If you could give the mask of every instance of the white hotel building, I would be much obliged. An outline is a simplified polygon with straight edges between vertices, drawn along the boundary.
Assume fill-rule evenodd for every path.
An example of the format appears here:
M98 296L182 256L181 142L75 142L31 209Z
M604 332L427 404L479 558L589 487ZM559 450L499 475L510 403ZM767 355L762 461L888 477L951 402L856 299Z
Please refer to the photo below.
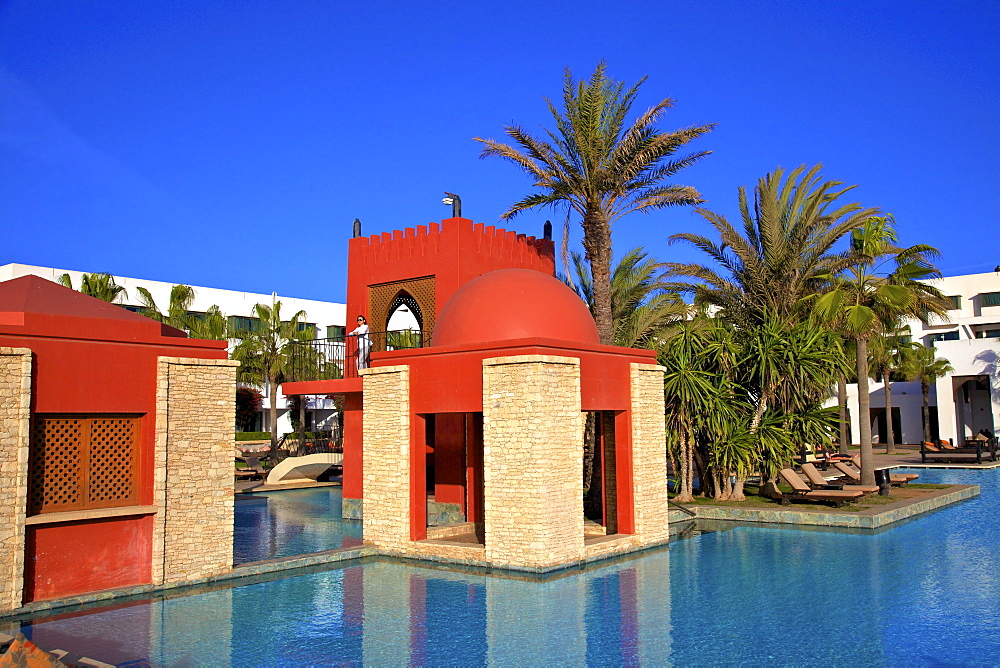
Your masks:
M1000 271L940 278L930 282L952 301L948 320L933 320L926 325L917 320L907 321L910 340L935 348L937 357L948 359L955 372L938 380L930 395L932 436L959 442L985 429L995 433L1000 427ZM895 443L920 443L922 436L922 396L918 382L891 382L891 388ZM885 443L887 438L883 382L870 382L873 438ZM848 387L848 406L857 407L857 384ZM854 442L860 432L855 409L851 414L851 435Z
M930 395L932 435L958 442L984 429L996 432L1000 426L1000 272L940 278L931 282L951 299L954 306L947 321L936 320L926 325L916 320L907 323L910 339L935 348L938 356L948 359L955 371L937 382ZM237 324L247 325L255 304L282 301L282 313L291 314L304 309L319 338L343 335L346 318L345 304L193 286L196 293L192 312L204 311L215 304ZM919 382L892 382L893 426L897 443L919 443L922 435L921 392ZM135 287L147 288L160 308L168 306L171 283L115 276L115 280L129 292L125 305L138 306ZM18 264L0 265L0 282L31 274L54 281L62 274L68 273L77 287L83 272ZM870 381L873 438L885 443L887 434L883 383ZM307 428L312 429L328 428L335 414L332 400L317 396L307 404ZM852 441L860 433L857 412L857 384L848 386ZM278 395L278 433L291 432L286 398ZM266 405L258 418L257 430L269 430ZM397 323L398 328L407 328L407 323Z
M288 317L302 309L306 314L306 323L315 327L317 338L323 338L344 335L346 304L335 303L287 297L275 294L260 294L196 286L192 286L195 294L190 313L202 313L215 304L234 326L249 326L254 306L259 303L270 305L275 301L281 301L281 313ZM159 308L167 310L172 283L116 276L115 281L126 289L128 295L120 303L134 311L139 305L137 288L142 287L148 290ZM74 288L78 288L84 272L19 264L0 265L0 282L28 275L34 275L56 282L61 274L69 274ZM314 397L307 403L306 425L308 430L330 428L335 412L333 402L325 397ZM279 434L292 431L286 398L279 393L277 400ZM265 396L264 405L258 416L254 431L269 431L267 388L259 388Z

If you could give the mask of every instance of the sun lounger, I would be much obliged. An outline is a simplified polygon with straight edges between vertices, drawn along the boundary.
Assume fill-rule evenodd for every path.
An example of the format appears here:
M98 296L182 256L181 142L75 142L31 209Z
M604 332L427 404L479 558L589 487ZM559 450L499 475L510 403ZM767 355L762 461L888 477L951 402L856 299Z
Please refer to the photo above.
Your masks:
M890 483L894 486L901 486L919 478L919 474L912 474L890 473ZM860 472L861 468L860 458L857 454L851 457L851 462L855 468ZM860 473L857 479L860 480Z
M989 439L985 437L967 440L964 447L956 447L946 442L941 442L939 448L927 442L921 443L921 459L922 463L937 461L952 462L974 462L980 465L985 457L988 461L997 461L996 439Z
M849 483L854 484L861 484L861 473L859 467L840 462L837 462L834 466L842 473ZM919 474L890 474L889 481L892 486L903 486L918 478Z
M831 482L826 480L812 464L807 463L800 466L807 479L809 485L815 489L842 489L850 491L860 491L864 494L870 494L877 493L880 488L876 485L861 485L845 484L841 482Z
M824 501L833 503L835 507L839 507L848 501L856 500L864 494L860 491L832 490L813 490L791 469L783 469L778 473L792 488L792 492L787 493L783 492L781 500L782 505L789 505L792 499L803 499L813 501Z
M243 458L247 465L247 469L237 469L236 471L237 477L244 478L265 480L267 476L267 472L263 468L260 462L260 458L248 456Z

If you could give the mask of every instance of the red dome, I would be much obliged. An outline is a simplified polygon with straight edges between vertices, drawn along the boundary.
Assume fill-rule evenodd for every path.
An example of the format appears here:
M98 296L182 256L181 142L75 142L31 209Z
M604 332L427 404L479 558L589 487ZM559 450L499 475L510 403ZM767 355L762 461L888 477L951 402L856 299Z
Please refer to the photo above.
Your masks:
M524 269L501 269L484 274L466 283L448 300L438 318L432 340L433 346L447 346L538 337L589 344L599 344L599 338L596 325L586 305L571 289L555 278L539 271Z

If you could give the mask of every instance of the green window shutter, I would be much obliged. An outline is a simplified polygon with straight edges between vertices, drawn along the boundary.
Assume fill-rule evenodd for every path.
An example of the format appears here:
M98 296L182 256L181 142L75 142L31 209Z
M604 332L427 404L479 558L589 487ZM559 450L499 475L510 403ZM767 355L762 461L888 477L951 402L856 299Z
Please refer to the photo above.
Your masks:
M981 299L981 306L985 307L1000 306L1000 292L994 292L990 293L981 293L980 297Z
M947 298L951 303L950 310L961 310L961 301L962 297L959 295L949 296Z

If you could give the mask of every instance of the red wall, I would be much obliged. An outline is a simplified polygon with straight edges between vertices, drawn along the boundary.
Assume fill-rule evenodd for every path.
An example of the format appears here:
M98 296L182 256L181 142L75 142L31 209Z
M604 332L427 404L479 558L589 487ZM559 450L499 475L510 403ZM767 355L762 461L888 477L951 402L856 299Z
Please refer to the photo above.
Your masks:
M81 593L125 586L151 583L151 569L153 516L112 518L79 522L28 526L26 534L25 585L25 601L63 597Z
M71 318L60 321L58 317L24 313L23 326L0 325L0 346L20 347L32 349L32 413L140 414L139 505L153 504L153 460L155 444L156 381L158 356L227 359L225 343L159 335L161 329L158 323ZM25 568L25 602L151 582L150 567L153 521L151 517L125 517L29 526ZM73 340L80 332L94 339ZM99 340L100 335L113 340Z

